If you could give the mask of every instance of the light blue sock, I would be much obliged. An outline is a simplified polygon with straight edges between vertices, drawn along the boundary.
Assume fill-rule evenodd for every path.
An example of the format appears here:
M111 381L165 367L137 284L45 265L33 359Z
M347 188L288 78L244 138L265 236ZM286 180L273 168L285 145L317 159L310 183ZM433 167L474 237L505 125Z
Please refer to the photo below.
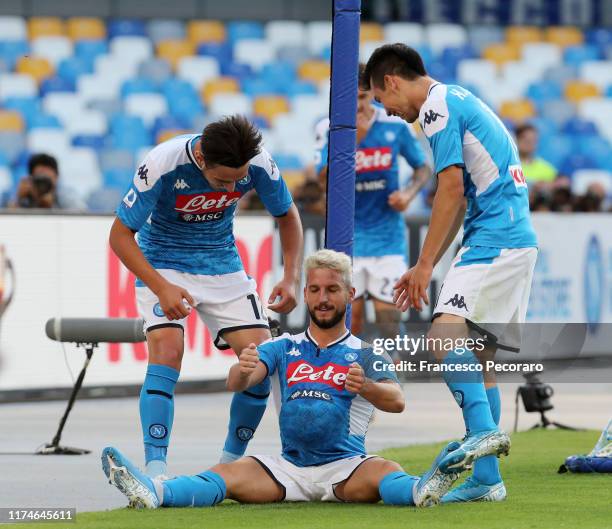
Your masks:
M163 490L163 507L188 507L192 506L196 507L211 506L218 504L225 498L226 492L226 484L223 478L217 473L211 471L207 471L194 476L182 476L162 482Z
M382 500L385 504L394 505L414 505L413 492L414 485L418 482L419 477L411 476L402 471L396 471L385 476L379 483L379 493Z
M477 459L474 465L473 477L479 482L486 485L492 485L498 483L502 480L499 470L499 465L498 458L493 455ZM496 424L499 425L501 410L501 404L499 388L496 386L486 389L486 392L492 416Z
M467 432L474 433L497 429L492 417L489 403L484 385L482 371L476 369L481 365L471 350L463 348L460 352L451 351L444 360L445 365L456 367L457 371L444 371L443 377L456 401L462 410Z
M234 394L232 400L230 411L230 417L227 435L223 450L222 462L230 462L244 455L249 442L253 436L262 418L265 411L270 390L270 381L268 376L261 383L250 388L246 391Z
M152 461L159 461L165 463L173 420L174 410L174 389L179 377L179 372L173 368L163 365L149 364L140 395L140 414L145 450L145 463L148 464ZM162 465L156 463L158 473L163 473Z

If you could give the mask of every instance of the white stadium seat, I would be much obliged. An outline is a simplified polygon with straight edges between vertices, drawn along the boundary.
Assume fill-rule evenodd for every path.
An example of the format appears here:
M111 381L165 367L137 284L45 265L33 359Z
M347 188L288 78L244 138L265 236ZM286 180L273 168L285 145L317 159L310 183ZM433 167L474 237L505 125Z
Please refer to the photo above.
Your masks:
M216 117L220 117L226 115L239 114L250 115L252 112L252 100L245 94L238 93L236 94L218 94L213 97L209 106L209 110L210 114Z
M177 76L189 82L198 90L207 82L218 77L220 73L219 65L216 59L212 57L201 56L183 57L178 64Z
M425 40L425 32L423 26L417 23L397 22L393 22L385 25L384 30L384 35L386 43L393 43L400 42L412 47L423 45Z
M0 34L2 40L10 41L19 40L27 40L28 36L27 31L27 27L24 18L19 16L0 16Z
M70 144L68 135L63 129L53 128L37 128L30 131L27 136L27 144L29 152L45 152L58 157L64 156L70 148Z
M78 92L87 103L97 100L112 100L118 98L123 80L122 75L119 77L106 77L95 74L86 74L78 78L77 85Z
M235 44L234 51L234 60L239 63L246 64L258 71L261 67L275 60L275 49L273 45L266 41L261 39L242 39Z
M137 64L153 56L153 47L151 42L147 37L139 36L120 36L113 38L110 42L110 55L117 57L124 61Z
M523 62L521 61L508 61L501 68L502 78L505 83L516 88L517 92L517 98L524 93L530 84L536 82L541 79L540 75Z
M314 21L316 22L311 22L306 25L306 46L308 46L310 53L316 56L320 55L325 48L331 47L332 23L327 21Z
M306 30L303 23L299 21L276 20L267 23L265 30L266 40L273 45L275 49L278 49L285 46L303 46L306 40Z
M58 159L61 178L66 186L78 194L79 197L84 200L94 189L101 187L102 183L102 178L95 150L87 147L76 147L68 150Z
M38 89L36 83L32 77L24 74L5 73L0 75L0 101L3 101L10 97L35 97L38 93Z
M10 168L4 166L0 166L0 194L7 192L11 190L13 185L11 173Z
M480 59L468 59L460 62L458 66L457 75L459 84L473 84L478 86L485 85L488 83L493 82L497 79L497 66L491 61Z
M329 99L328 95L298 95L291 99L291 114L301 121L304 127L308 129L310 127L323 116L327 116L329 111Z
M581 195L585 194L589 186L594 183L598 183L602 185L606 191L606 195L610 196L612 193L612 174L609 172L604 170L588 169L581 169L574 172L572 176L572 192L577 195Z
M63 60L72 56L73 54L73 45L71 40L67 37L55 36L51 36L47 37L40 37L32 40L31 45L32 55L45 58L54 65L58 65Z
M92 110L84 110L81 114L67 121L65 126L68 133L71 137L79 135L94 135L98 136L106 134L108 127L108 123L106 115L100 111Z
M45 112L55 116L65 125L69 122L79 118L79 117L85 110L85 101L80 95L69 92L53 92L46 95L42 100L42 107Z
M502 79L496 79L483 84L476 84L480 92L482 99L493 108L493 110L497 111L502 103L506 101L516 100L521 95L513 84L507 83Z
M599 131L608 141L612 142L612 121L609 116L612 116L612 99L608 98L589 98L581 101L578 107L578 114L584 119L592 121L596 124Z
M580 68L580 78L585 81L592 83L598 86L601 91L605 91L608 86L612 85L612 61L585 61Z
M441 53L446 47L457 47L465 45L467 42L467 33L465 27L455 24L443 23L429 24L426 29L426 42L431 48L434 53Z
M561 64L562 60L562 54L561 50L557 45L549 43L526 43L522 49L522 59L524 63L538 75L542 75L546 69Z
M359 57L359 61L366 64L369 58L375 49L385 44L385 41L368 41L361 44L360 49Z
M147 126L151 126L156 118L166 115L168 112L167 102L164 96L160 94L148 93L138 93L128 95L124 100L124 105L126 113L141 117Z
M126 61L122 59L122 57L114 55L101 55L96 59L95 66L95 73L102 78L120 79L122 81L135 77L137 75L138 65L136 62Z

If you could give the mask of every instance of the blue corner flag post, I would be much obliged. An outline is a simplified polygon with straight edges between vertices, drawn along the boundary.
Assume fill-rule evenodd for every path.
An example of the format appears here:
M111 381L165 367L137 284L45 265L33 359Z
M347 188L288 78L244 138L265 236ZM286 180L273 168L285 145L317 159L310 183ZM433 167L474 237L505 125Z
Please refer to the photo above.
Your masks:
M333 0L333 24L331 54L331 72L330 117L328 161L326 230L325 235L325 248L343 252L352 257L354 231L356 124L359 56L360 0ZM347 310L347 325L350 324L350 310Z

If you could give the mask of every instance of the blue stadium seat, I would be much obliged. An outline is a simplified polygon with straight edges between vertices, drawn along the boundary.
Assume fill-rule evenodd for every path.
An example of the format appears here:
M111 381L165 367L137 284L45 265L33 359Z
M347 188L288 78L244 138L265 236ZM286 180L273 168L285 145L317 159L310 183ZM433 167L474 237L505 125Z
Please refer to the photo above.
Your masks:
M161 19L155 19L147 22L147 34L152 41L156 44L164 40L182 40L186 37L185 25L181 20Z
M106 137L103 135L77 135L72 138L72 145L76 147L88 147L96 150L96 151L100 150L104 148L106 144Z
M92 73L93 71L93 63L89 62L88 60L77 57L72 57L62 60L58 67L57 75L68 82L76 84L77 79L82 75Z
M423 44L424 45L415 46L416 51L420 54L426 68L427 68L430 63L434 60L434 53L429 45Z
M292 46L284 46L277 50L277 56L278 60L291 63L296 65L301 63L307 60L311 59L311 55L308 49L303 46L290 45Z
M9 97L4 101L3 108L18 111L22 115L28 126L36 115L41 112L40 100L38 98L22 97Z
M108 45L106 41L100 40L85 40L76 42L74 48L74 56L79 58L92 67L97 57L108 53Z
M146 36L146 27L144 21L131 19L112 19L107 24L108 39L119 36Z
M88 210L94 213L110 213L115 211L122 198L126 186L122 189L112 187L108 188L108 187L97 189L91 192L87 198L86 203Z
M541 115L552 120L559 125L562 125L575 116L575 110L573 106L563 99L551 99L543 102L541 111Z
M588 61L597 60L601 58L601 51L598 45L581 45L579 46L570 46L564 49L564 62L569 65L579 67L583 62Z
M18 58L21 56L29 53L29 43L25 41L4 41L0 40L0 57L9 70L13 70Z
M103 171L103 175L104 183L105 187L118 189L123 190L127 188L133 177L133 169L110 169Z
M253 69L249 65L238 63L232 62L227 63L220 63L221 76L235 77L239 82L246 78L253 76Z
M292 62L279 60L269 64L264 65L259 75L263 78L267 78L273 80L278 87L282 87L286 84L293 82L296 78L297 67Z
M53 92L74 92L76 87L74 81L58 76L54 76L43 80L40 85L40 94L42 98L47 94Z
M152 133L155 138L157 137L159 133L165 130L175 130L190 129L190 122L176 117L171 115L167 115L156 118L152 127Z
M580 137L576 139L577 151L582 155L591 157L596 163L599 168L612 171L612 147L606 139L598 136L589 136L585 137Z
M287 97L291 98L298 95L307 95L309 94L314 95L318 94L318 90L316 86L312 83L307 81L295 81L284 86L282 91Z
M14 165L19 161L21 153L25 150L26 146L23 134L16 132L0 132L0 165Z
M48 114L40 113L36 113L28 123L29 129L42 128L62 128L62 124L56 116Z
M559 168L560 173L571 177L575 171L582 169L592 169L597 168L597 163L591 156L574 152L564 159Z
M612 44L612 29L608 28L596 28L592 29L586 29L586 42L590 44L596 45L602 48L608 45Z
M183 125L179 128L191 129L194 121L198 116L204 113L204 108L200 98L186 95L181 95L167 99L168 109L172 117L177 120Z
M265 37L263 25L259 22L247 21L233 21L228 23L227 28L227 36L229 41L233 44L237 41L243 39L262 39Z
M138 68L138 76L150 80L158 86L172 77L173 74L172 69L168 62L162 59L154 58L150 58L141 63Z
M303 168L303 164L299 156L291 154L282 153L278 153L273 156L276 163L280 170L298 170Z
M539 134L540 138L544 138L555 135L559 133L559 128L556 122L544 117L539 116L529 120L529 123L534 126L537 130Z
M141 117L123 114L115 114L110 118L111 146L115 148L122 148L135 150L152 144L152 138Z
M197 51L198 55L208 56L216 58L220 65L225 62L231 62L233 59L233 53L231 45L227 43L214 43L202 43L197 47Z
M455 84L456 80L456 69L450 68L448 66L445 62L435 60L429 64L428 63L427 70L428 74L435 79L445 84Z
M457 47L448 47L443 50L439 60L451 71L454 77L457 75L457 66L460 61L467 59L478 58L477 52L470 44Z
M270 128L270 124L268 120L263 116L256 115L254 116L248 116L249 120L259 129L262 130L266 130Z
M563 135L554 135L556 136L541 137L539 143L538 154L553 165L558 168L565 159L576 149L570 137Z
M199 98L192 84L187 81L175 78L169 78L161 87L161 91L168 101L169 102L172 98L182 96L190 96L188 97Z
M593 122L576 117L576 118L567 121L564 126L562 130L563 133L579 137L590 136L597 136L598 132L596 127Z
M126 80L123 84L121 88L121 97L124 98L131 94L140 93L158 93L159 91L158 87L152 80L145 78L138 78Z
M120 169L124 171L133 171L135 167L136 162L134 153L130 150L110 148L104 148L98 152L98 156L100 169L103 173L109 170L115 170Z
M533 101L539 109L545 101L561 99L563 96L563 88L561 84L557 82L548 80L542 80L538 82L530 84L526 92L526 96Z
M276 94L280 92L275 79L268 77L255 77L242 80L241 86L242 92L252 98L258 96Z

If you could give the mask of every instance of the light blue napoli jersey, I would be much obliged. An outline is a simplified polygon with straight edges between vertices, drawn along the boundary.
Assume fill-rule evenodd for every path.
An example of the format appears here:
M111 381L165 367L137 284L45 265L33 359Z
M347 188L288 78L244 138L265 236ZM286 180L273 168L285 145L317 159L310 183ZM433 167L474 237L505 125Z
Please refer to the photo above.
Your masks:
M426 160L423 150L409 125L399 118L388 116L382 108L375 107L374 120L370 129L357 147L356 156L356 186L355 207L354 256L361 257L392 255L407 255L405 222L402 213L394 210L388 204L388 198L391 193L399 189L399 176L398 157L402 156L414 169L423 166ZM327 165L328 152L328 139L329 119L324 119L316 127L318 150L316 157L318 173Z
M497 248L520 248L537 246L537 239L531 223L527 187L514 141L501 121L486 104L462 87L437 83L430 88L428 97L420 111L419 122L432 148L436 174L453 164L463 167L464 193L467 199L467 208L464 224L463 246L483 246Z
M292 203L292 198L271 156L264 150L250 161L247 175L239 181L232 192L214 190L203 176L196 162L192 148L199 135L183 135L162 143L150 151L137 170L132 182L117 211L117 215L123 224L137 233L138 244L151 265L158 269L172 269L193 274L218 275L241 271L243 267L235 243L233 232L233 221L238 200L251 189L255 189L268 211L275 216L285 215Z
M279 421L283 457L295 465L303 467L325 464L339 459L365 454L365 436L374 411L374 406L362 397L349 392L343 388L350 365L355 362L360 364L367 378L377 381L386 379L398 382L394 372L382 368L392 363L387 355L377 355L373 353L372 347L348 332L338 340L324 348L318 346L308 331L297 335L285 334L258 346L260 359L266 366L281 399Z

